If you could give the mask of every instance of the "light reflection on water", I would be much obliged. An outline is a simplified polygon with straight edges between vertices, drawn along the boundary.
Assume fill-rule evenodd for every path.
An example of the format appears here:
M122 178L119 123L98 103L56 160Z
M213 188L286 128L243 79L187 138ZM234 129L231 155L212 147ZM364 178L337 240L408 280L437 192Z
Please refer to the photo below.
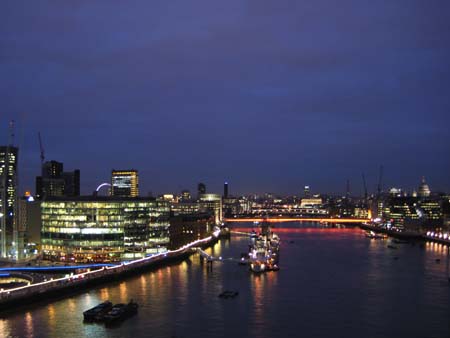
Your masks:
M359 229L335 229L307 228L303 226L295 228L275 228L282 240L280 271L257 275L251 274L247 268L230 262L214 264L209 271L196 254L188 260L118 282L104 285L85 293L44 305L33 306L25 312L16 312L0 320L0 336L11 337L219 337L268 337L281 336L328 337L332 336L359 337L448 337L450 332L448 325L450 296L448 255L445 246L428 243L422 247L418 244L395 244L388 240L369 240ZM82 323L82 312L107 298L113 302L126 302L132 298L140 304L139 313L114 329L108 329L101 325ZM206 251L214 256L237 257L247 250L248 238L233 235L230 241L222 241ZM226 300L218 298L218 294L227 289L240 291L238 297ZM393 245L398 249L389 249L386 245Z

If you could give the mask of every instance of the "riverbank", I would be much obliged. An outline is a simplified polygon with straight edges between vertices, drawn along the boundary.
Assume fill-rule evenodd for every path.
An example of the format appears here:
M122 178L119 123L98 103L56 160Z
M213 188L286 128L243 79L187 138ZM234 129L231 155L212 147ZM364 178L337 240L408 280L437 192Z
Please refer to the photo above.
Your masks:
M395 238L409 240L418 240L422 239L422 235L420 233L412 232L401 232L387 229L379 227L366 224L360 224L359 227L360 228L364 230L372 231L378 233L382 233Z
M0 288L0 313L11 310L13 308L44 300L47 301L57 298L61 298L81 292L96 285L116 281L124 278L128 276L137 274L143 271L154 269L178 261L184 260L195 252L193 249L197 247L206 248L218 242L219 236L216 234L206 238L192 242L176 250L174 250L110 267L107 266L97 270L77 274L73 274L67 277L59 278L6 290Z
M358 226L364 230L372 231L376 233L382 233L395 238L407 240L417 240L437 243L445 245L450 246L450 240L448 239L440 238L436 236L432 236L427 234L423 234L416 232L402 232L390 230L383 228L366 224L362 224Z

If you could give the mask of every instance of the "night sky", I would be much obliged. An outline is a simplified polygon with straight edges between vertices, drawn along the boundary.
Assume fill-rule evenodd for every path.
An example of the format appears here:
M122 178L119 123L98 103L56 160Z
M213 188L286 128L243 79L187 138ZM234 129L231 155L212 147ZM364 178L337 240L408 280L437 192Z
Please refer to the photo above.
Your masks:
M299 194L307 183L314 191L344 193L348 177L354 195L362 192L361 172L365 172L370 192L375 190L380 163L384 166L385 185L412 190L424 174L432 190L450 191L450 0L339 0L257 0L55 1L29 1L7 0L0 3L0 143L8 143L8 120L16 119L16 143L20 148L20 190L34 189L34 180L40 169L38 130L42 133L46 159L63 161L66 170L81 169L82 192L89 193L101 182L109 181L111 169L135 168L139 170L141 193L177 192L185 188L195 191L197 182L205 182L209 191L221 192L223 180L229 181L231 194L265 192Z

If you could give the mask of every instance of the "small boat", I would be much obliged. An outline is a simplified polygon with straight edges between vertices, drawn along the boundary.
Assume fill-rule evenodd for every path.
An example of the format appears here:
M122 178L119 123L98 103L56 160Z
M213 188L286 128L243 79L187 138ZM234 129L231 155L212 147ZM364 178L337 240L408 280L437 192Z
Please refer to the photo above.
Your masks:
M234 298L239 295L239 292L237 291L233 291L227 290L223 292L217 297L226 299L230 298Z
M90 322L98 320L112 309L113 305L110 301L105 301L90 309L83 312L84 320L86 321L90 321Z
M133 315L137 313L138 308L138 304L131 300L128 304L118 303L120 304L115 304L109 312L103 317L103 321L104 321L106 325L112 325L120 322Z
M373 231L367 231L365 235L365 237L372 239L384 239L385 237L386 236L382 234L378 234Z
M392 242L398 244L408 244L411 243L407 240L393 239Z

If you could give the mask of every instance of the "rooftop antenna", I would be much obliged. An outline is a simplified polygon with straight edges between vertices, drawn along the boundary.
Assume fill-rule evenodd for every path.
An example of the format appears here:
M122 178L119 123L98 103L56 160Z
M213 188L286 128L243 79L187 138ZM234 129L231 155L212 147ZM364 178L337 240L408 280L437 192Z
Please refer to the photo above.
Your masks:
M38 132L39 143L40 147L40 155L41 165L43 165L45 159L44 150L43 146L40 132Z
M14 137L15 137L14 133L14 129L15 121L13 120L12 119L9 123L9 146L13 146L14 142Z

